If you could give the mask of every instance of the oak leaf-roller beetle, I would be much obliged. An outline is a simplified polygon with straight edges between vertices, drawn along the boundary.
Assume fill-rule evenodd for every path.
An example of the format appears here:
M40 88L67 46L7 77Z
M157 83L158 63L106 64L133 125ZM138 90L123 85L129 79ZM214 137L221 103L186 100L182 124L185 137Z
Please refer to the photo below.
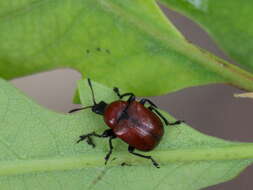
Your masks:
M94 105L81 108L73 109L69 113L89 108L96 114L103 115L104 121L110 129L105 130L102 134L98 134L94 132L82 135L80 137L77 143L86 140L89 145L95 147L91 137L109 138L109 151L105 157L105 165L110 158L113 149L112 140L116 138L120 138L128 144L129 144L128 151L132 154L143 158L150 159L155 167L159 168L159 164L150 156L148 156L138 153L134 152L135 149L142 151L150 151L154 149L159 143L164 133L164 128L161 119L164 121L165 125L177 125L183 122L179 120L172 123L167 120L157 109L157 106L153 102L148 99L144 98L137 102L135 95L131 93L120 94L119 89L115 88L113 89L119 98L119 100L109 103L109 104L103 101L96 103L94 93L90 79L88 79L88 84L91 90L93 103ZM123 97L128 97L127 101L122 100ZM147 107L143 106L146 104L150 105Z

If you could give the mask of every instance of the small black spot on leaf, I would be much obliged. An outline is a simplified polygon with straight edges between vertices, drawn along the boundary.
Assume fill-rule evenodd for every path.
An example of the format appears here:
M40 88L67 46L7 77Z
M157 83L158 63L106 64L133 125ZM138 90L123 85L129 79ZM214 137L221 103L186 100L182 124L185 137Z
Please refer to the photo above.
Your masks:
M120 164L122 165L120 166L130 166L132 165L124 162Z

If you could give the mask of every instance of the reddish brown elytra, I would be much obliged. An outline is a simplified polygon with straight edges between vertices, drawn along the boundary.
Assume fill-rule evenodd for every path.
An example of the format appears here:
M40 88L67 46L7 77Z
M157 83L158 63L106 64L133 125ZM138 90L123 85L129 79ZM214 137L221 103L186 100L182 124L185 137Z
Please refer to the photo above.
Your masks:
M159 164L150 156L143 155L138 153L134 152L135 148L141 151L150 151L154 149L159 143L164 133L164 128L161 119L164 121L165 125L178 125L183 121L178 121L171 123L157 110L157 106L149 100L144 98L139 101L137 101L133 93L120 94L118 87L113 89L119 98L119 100L112 102L108 104L103 101L96 103L92 86L90 79L88 79L88 83L90 87L92 94L93 101L94 105L76 109L70 111L69 113L89 108L96 114L103 115L105 123L107 124L110 129L105 130L102 134L98 134L94 132L86 134L80 136L80 139L76 142L78 143L84 140L86 140L89 145L95 147L91 137L109 138L109 151L105 157L105 165L109 159L113 149L112 140L116 138L120 138L128 144L129 144L128 151L132 154L143 158L150 159L155 167L159 168ZM122 100L123 97L128 97L127 101ZM147 103L148 107L143 106Z

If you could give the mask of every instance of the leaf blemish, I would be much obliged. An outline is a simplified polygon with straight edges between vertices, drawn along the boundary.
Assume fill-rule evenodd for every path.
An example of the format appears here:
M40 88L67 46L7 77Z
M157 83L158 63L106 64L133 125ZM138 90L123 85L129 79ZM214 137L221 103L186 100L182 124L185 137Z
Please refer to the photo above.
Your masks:
M220 61L219 60L220 66L225 67L226 67L228 66L224 63Z
M109 49L106 49L106 53L110 54L111 53Z
M87 189L90 189L94 186L100 181L102 180L108 170L109 169L106 169L102 170L100 174L93 180L89 188Z
M89 54L90 52L89 48L88 50L87 48L86 53Z
M121 164L122 168L124 166L132 166L132 165L124 162L122 163Z
M101 48L97 47L99 48L96 48L97 51L101 51Z

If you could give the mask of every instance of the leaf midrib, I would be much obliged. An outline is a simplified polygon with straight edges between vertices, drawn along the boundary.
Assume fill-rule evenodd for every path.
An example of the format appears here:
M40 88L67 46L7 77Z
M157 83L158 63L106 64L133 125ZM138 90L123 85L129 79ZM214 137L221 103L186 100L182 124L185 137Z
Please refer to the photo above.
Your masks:
M43 159L4 161L0 162L0 176L7 176L27 173L38 172L45 172L54 171L69 170L85 168L93 167L104 166L104 159L105 153L91 153L82 155L74 156L59 157ZM173 150L153 151L152 154L153 156L159 163L164 164L170 162L184 162L201 161L228 160L232 160L249 159L253 158L253 143L247 144L241 143L243 144L220 147L212 148L193 148L187 149ZM108 166L119 166L123 162L135 165L136 163L145 165L150 164L147 160L131 155L127 152L115 152L112 156L118 158L112 161L109 161Z

